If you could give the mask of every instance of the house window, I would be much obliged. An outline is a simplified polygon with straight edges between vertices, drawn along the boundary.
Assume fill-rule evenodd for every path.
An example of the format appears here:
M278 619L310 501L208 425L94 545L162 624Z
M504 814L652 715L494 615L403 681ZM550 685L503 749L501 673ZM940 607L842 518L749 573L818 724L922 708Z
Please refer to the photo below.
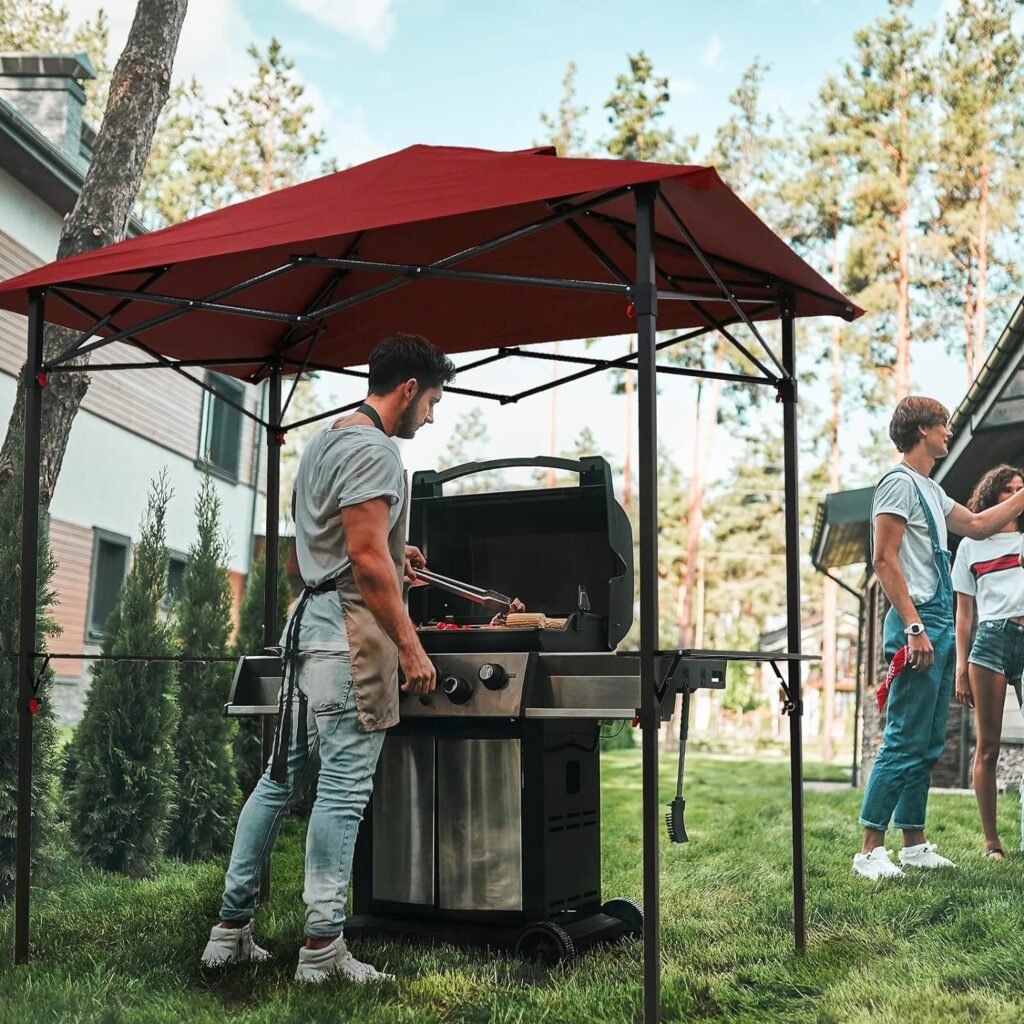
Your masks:
M177 552L170 552L168 566L166 591L164 601L164 606L167 611L176 603L184 598L185 592L184 582L186 563L186 556Z
M95 529L94 539L87 632L90 639L101 639L108 619L118 602L122 586L128 571L131 538Z
M242 415L240 411L206 391L204 395L200 439L199 462L210 467L212 473L237 483L242 430ZM241 382L220 374L207 372L206 383L215 389L227 399L239 405L244 405L245 385Z

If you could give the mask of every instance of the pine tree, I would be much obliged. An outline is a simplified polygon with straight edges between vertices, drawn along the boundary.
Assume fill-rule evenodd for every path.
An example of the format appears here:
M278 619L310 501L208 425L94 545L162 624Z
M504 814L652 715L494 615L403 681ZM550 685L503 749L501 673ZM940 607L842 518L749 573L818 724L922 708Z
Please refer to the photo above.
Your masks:
M870 362L888 368L897 400L910 392L911 298L923 278L920 263L923 229L929 218L921 186L926 165L934 155L932 131L934 89L926 57L932 31L915 27L911 17L913 0L889 0L887 13L869 27L855 34L856 58L847 64L835 90L839 128L852 150L854 188L852 199L853 236L849 244L845 272L846 294L873 313L860 327L872 335Z
M438 461L439 469L446 469L484 459L490 440L489 430L482 408L474 405L469 411L460 415L453 428L445 451ZM508 486L501 471L491 471L461 478L448 485L450 493L477 493L502 489Z
M17 800L19 715L14 712L19 705L19 626L21 555L20 545L0 544L0 578L5 581L0 590L0 696L4 710L0 715L0 904L14 895ZM52 838L56 737L55 718L51 699L52 669L47 669L41 677L37 694L40 705L33 724L32 805L32 834L33 860L37 867L48 852ZM59 634L59 628L51 617L56 595L49 588L56 565L50 554L44 523L40 522L37 601L38 616L34 650L45 652L45 639ZM0 534L6 537L20 538L22 513L21 440L19 435L14 446L17 472L11 486L0 490ZM35 672L39 672L42 663L35 663Z
M168 846L172 853L189 860L205 860L228 849L240 800L231 750L231 722L221 714L231 679L231 666L223 663L182 663L179 672L180 715L176 744L179 796L176 814L170 829ZM197 538L189 550L184 575L184 596L175 608L177 640L182 655L189 658L222 657L227 651L231 627L232 592L226 565L228 550L221 528L221 504L212 478L206 475L196 500Z
M1020 62L1021 36L1013 27L1016 4L1008 0L960 0L946 16L939 80L941 107L940 148L942 155L935 168L936 199L939 213L936 282L939 310L952 312L962 332L968 387L984 361L987 350L988 306L997 298L1019 298L1021 282L1015 258L1019 245L1020 209L1024 183L1024 126L1019 115L1024 98L1024 71Z
M239 621L231 653L236 657L262 654L264 650L264 619L266 568L265 552L261 551L253 560L239 612ZM237 719L238 725L232 743L233 757L237 781L243 798L247 798L256 784L264 768L261 753L263 717L244 717ZM286 570L286 554L282 551L278 574L278 590L277 597L278 619L271 642L275 644L283 628L292 597Z
M86 860L97 867L137 877L150 875L161 852L177 798L177 776L174 747L179 714L175 688L176 667L173 662L101 661L95 664L88 702L73 742L74 779L68 797L71 840ZM161 607L167 579L166 514L171 493L164 474L153 482L132 563L120 600L105 627L102 654L107 656L168 658L175 654L171 626L162 620Z

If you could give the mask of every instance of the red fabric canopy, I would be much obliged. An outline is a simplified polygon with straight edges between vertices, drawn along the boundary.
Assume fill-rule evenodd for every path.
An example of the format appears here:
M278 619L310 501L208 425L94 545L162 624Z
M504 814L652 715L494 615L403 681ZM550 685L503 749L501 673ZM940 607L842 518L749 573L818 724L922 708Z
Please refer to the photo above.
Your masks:
M713 168L556 157L549 148L508 153L462 148L414 146L373 161L86 254L52 263L0 285L0 308L26 313L30 289L78 283L136 291L157 268L164 268L150 291L194 300L277 268L296 255L427 265L551 216L556 203L581 204L624 187L654 182L737 296L775 296L779 285L793 289L796 316L835 315L851 320L862 313L784 244L725 186ZM632 326L622 294L424 277L328 317L311 356L315 365L341 367L363 364L376 341L397 330L419 332L450 353L500 346L631 333ZM195 309L142 334L141 341L164 356L216 364L219 359L254 358L251 365L225 368L239 377L249 376L277 351L302 359L305 347L280 348L288 323ZM616 283L615 278L566 221L454 264L457 269ZM287 313L304 313L338 270L321 266L302 266L232 294L224 303ZM626 276L634 276L634 199L626 192L573 219ZM677 278L680 289L711 295L718 290L700 262L685 246L669 213L658 205L656 217L658 269ZM70 293L98 317L117 311L101 334L131 327L170 310L150 300ZM678 329L703 325L705 320L688 302L660 302L658 328ZM360 269L346 271L331 300L337 301L391 279L393 275ZM49 292L45 319L85 331L95 323ZM706 307L711 314L734 320L730 307L718 302ZM777 318L775 308L761 311L761 318Z

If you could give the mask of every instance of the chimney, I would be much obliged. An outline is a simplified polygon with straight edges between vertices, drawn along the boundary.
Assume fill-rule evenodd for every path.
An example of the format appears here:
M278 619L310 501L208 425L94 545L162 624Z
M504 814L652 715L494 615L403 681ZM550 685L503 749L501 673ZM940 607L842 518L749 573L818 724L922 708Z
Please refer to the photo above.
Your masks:
M84 167L88 160L88 150L83 151L83 113L85 94L80 82L95 78L95 72L86 54L0 53L0 98L13 108L58 149L76 166Z

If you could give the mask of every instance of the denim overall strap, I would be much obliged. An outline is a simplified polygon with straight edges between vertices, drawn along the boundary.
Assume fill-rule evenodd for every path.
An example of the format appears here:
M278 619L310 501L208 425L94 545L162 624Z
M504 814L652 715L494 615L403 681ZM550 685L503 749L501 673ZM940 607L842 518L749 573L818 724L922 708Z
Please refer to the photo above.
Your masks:
M879 484L896 472L908 477L916 492L925 517L933 550L933 560L938 578L936 592L924 603L929 605L937 601L951 613L953 604L949 552L941 546L937 526L931 509L922 491L910 472L900 467L894 467L881 478Z

